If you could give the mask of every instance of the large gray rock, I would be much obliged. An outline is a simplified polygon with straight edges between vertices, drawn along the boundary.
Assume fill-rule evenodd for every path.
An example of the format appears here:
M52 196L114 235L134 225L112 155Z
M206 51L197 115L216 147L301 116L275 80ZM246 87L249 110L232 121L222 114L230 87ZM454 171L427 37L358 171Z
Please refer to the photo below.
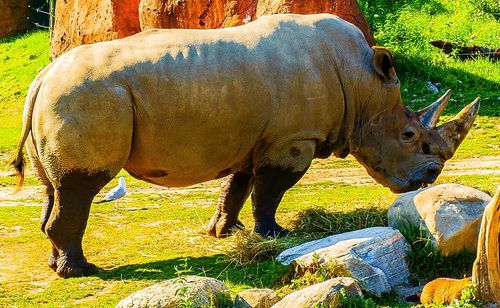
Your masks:
M191 276L172 279L159 283L136 292L119 302L116 307L124 308L125 307L129 308L164 307L178 307L186 303L190 307L199 307L216 306L222 301L230 301L227 287L219 280L207 277Z
M281 298L271 289L248 289L250 290L245 290L238 293L235 300L234 308L269 308L273 305L280 301Z
M292 293L283 298L283 299L271 307L276 308L288 308L293 307L298 308L305 307L303 308L316 307L335 307L339 305L339 297L341 289L345 289L347 295L352 296L362 296L361 290L357 282L353 278L347 277L338 277L313 285Z
M388 227L373 227L335 235L300 245L282 252L276 259L284 264L289 264L293 261L295 265L304 268L314 267L320 264L333 263L340 267L342 273L347 274L358 280L363 289L375 295L380 295L391 290L395 286L407 282L409 275L409 270L405 257L409 247L406 241L399 231Z
M491 199L489 195L476 189L458 184L441 184L424 189L403 194L399 196L388 211L389 226L402 230L410 228L418 228L427 234L437 249L444 255L449 255L467 249L471 251L476 251L479 231L483 212L485 207Z

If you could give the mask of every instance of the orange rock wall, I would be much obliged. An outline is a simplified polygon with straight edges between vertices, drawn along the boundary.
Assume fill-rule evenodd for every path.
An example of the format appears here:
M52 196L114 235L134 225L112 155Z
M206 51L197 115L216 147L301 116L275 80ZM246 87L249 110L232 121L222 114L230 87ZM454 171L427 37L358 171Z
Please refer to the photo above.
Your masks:
M267 15L278 14L285 14L289 13L296 14L308 14L329 13L337 15L345 20L350 22L360 28L370 46L376 45L375 44L374 38L367 21L360 10L356 0L260 0L257 6L256 13L256 18Z
M27 19L28 15L28 0L0 0L0 10L1 14L0 23L0 38L16 34L28 28L28 23Z
M146 29L157 28L181 28L208 29L230 27L244 24L261 16L282 13L310 14L319 13L329 13L336 14L353 23L361 29L370 45L375 45L371 31L355 0L129 0L88 0L84 1L72 0L58 0L56 6L56 19L54 32L52 40L52 55L55 57L78 45L110 40L128 36Z
M142 0L139 7L139 12L141 28L143 30L154 28L179 28L202 29L209 29L236 26L252 20L255 16L258 0Z
M103 41L107 41L132 35L140 31L138 12L139 0L88 0L84 1L72 0L60 0L56 2L55 22L51 45L51 51L53 58L70 49L83 44L88 44Z

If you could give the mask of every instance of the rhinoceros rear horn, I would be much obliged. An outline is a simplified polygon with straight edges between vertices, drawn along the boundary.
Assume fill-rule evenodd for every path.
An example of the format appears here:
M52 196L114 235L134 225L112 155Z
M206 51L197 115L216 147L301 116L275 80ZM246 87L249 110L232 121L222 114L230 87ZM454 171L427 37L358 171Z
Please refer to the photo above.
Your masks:
M430 128L434 128L438 122L441 115L447 105L449 100L451 96L451 90L448 90L445 94L432 104L425 108L417 112L417 116L425 127Z
M450 148L445 152L449 153L449 157L444 157L447 159L451 158L460 144L466 136L470 129L479 110L480 104L480 99L478 96L473 102L468 105L459 113L453 118L442 125L436 128L438 133Z

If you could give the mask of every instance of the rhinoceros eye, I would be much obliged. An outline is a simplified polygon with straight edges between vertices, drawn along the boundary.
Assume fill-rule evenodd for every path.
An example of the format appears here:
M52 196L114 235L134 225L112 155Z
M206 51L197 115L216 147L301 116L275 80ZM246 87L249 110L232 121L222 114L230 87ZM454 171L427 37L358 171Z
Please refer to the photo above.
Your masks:
M405 139L410 139L414 137L415 133L410 131L409 132L405 132L403 135L405 136Z
M412 128L410 127L408 127L404 130L402 138L404 142L412 142L414 139L416 135L416 134Z

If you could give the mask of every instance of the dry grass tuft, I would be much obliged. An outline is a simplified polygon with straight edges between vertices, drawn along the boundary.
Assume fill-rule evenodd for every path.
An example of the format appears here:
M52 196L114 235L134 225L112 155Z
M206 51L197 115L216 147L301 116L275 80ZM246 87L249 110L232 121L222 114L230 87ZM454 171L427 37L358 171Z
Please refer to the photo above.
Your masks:
M356 208L348 212L332 211L318 207L314 207L302 211L298 213L291 223L291 230L294 235L298 235L317 238L339 233L352 231L364 228L378 226L387 226L387 210L378 207L366 208Z
M230 261L238 265L247 265L256 262L273 259L279 253L286 248L284 243L279 241L278 239L270 238L263 238L260 234L247 230L238 230L233 234L227 255Z

